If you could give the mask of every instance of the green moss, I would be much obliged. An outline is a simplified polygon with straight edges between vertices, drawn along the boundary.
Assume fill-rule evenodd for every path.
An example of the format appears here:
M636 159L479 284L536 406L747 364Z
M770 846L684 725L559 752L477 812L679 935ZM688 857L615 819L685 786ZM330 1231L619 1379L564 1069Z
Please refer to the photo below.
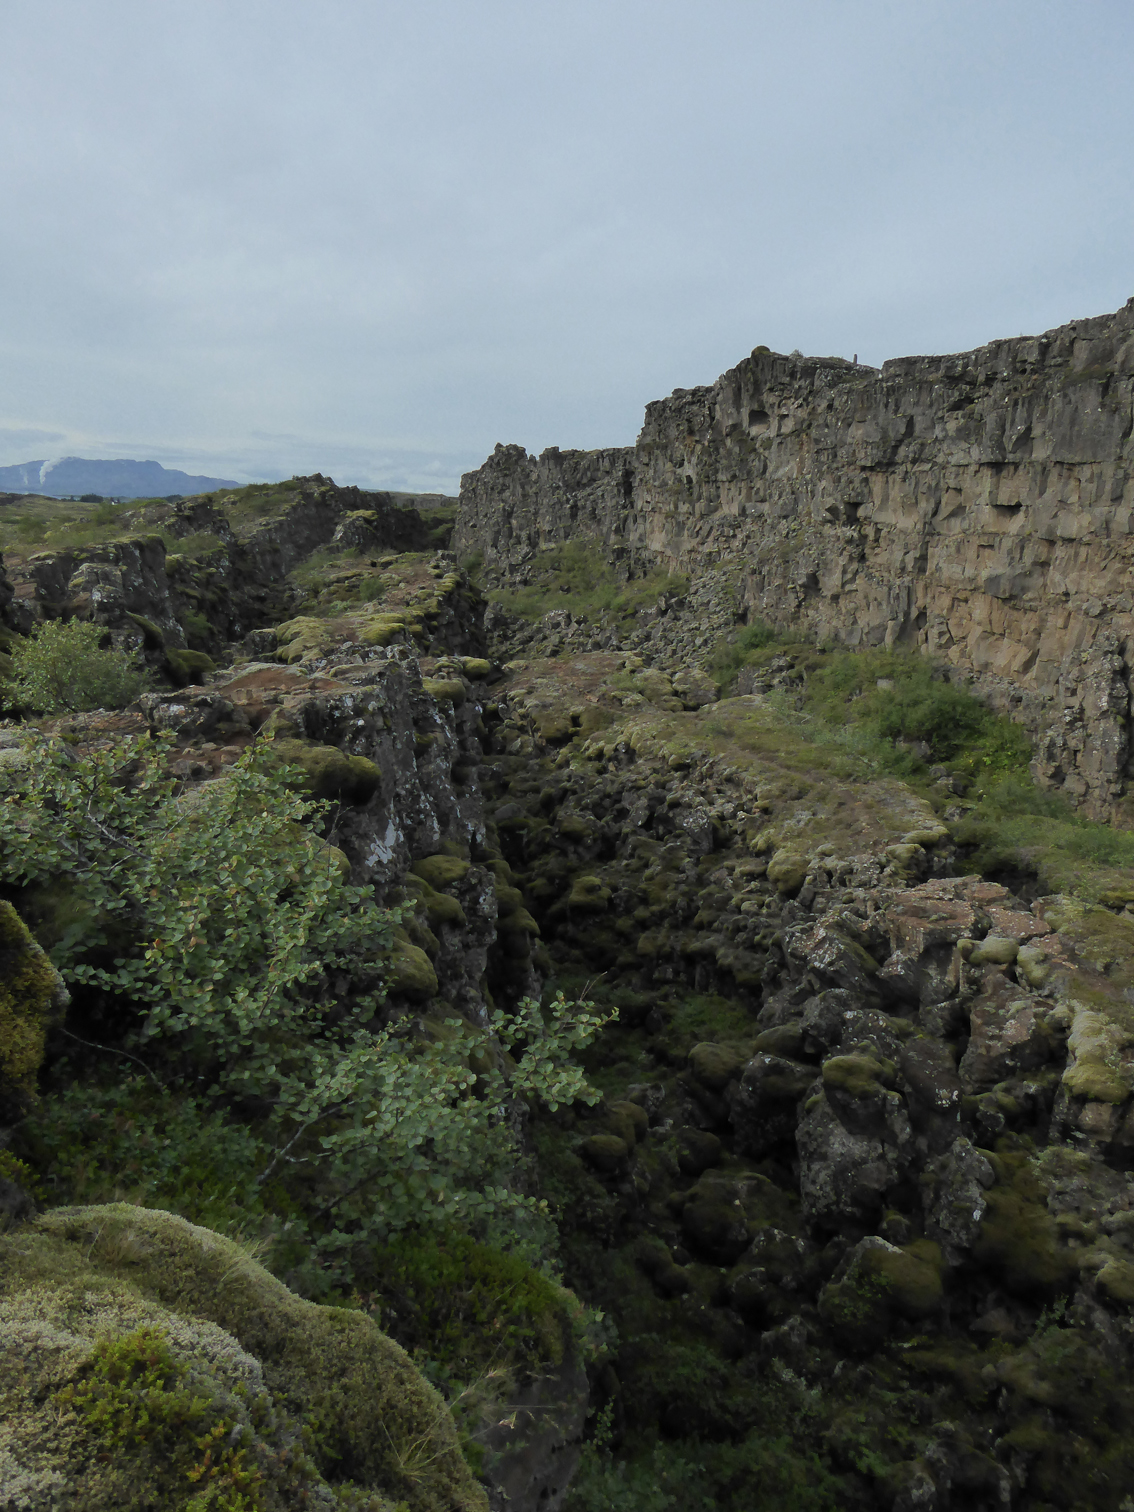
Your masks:
M398 1500L417 1512L483 1512L485 1501L462 1460L450 1414L401 1350L362 1313L303 1303L231 1242L170 1215L121 1205L56 1211L0 1241L6 1356L0 1386L7 1415L2 1444L27 1474L66 1493L66 1503L99 1512L121 1507L161 1506L192 1512L267 1512L293 1505L304 1484L375 1495L380 1509ZM69 1412L61 1416L48 1399L61 1389Z
M896 1084L896 1067L887 1060L860 1053L831 1057L822 1065L822 1079L825 1087L846 1093L857 1099L873 1097Z
M42 1062L47 1028L68 1000L60 977L11 904L0 900L0 1106L11 1112L25 1107L35 1096L37 1073Z
M886 1336L890 1321L890 1311L886 1284L879 1278L853 1269L846 1277L825 1287L818 1302L821 1318L845 1347L864 1351L878 1348Z
M165 645L164 632L153 622L139 615L128 613L128 618L142 630L146 647L155 650L163 649Z
M605 912L609 906L612 894L610 890L599 877L582 875L575 878L567 898L567 905L572 911L600 913Z
M467 1381L496 1365L524 1376L562 1365L571 1333L566 1293L517 1257L475 1242L455 1230L426 1239L406 1237L371 1252L359 1262L358 1283L377 1294L385 1329L410 1352L423 1352L447 1371Z
M440 891L452 886L463 879L469 870L470 863L462 858L444 854L436 854L413 861L411 871L433 888Z
M767 878L783 894L793 894L799 891L806 877L808 870L807 857L797 852L784 849L775 852L768 863Z
M278 647L277 654L282 660L290 664L298 663L307 657L329 654L338 638L328 621L310 616L298 616L275 627Z
M207 676L216 670L215 663L204 652L176 648L165 647L165 657L168 670L179 687L200 683Z
M411 943L404 930L396 930L387 968L387 986L391 993L408 997L414 1001L425 1001L435 996L438 990L438 978L431 961L423 949Z
M999 1182L986 1193L987 1206L973 1250L975 1260L996 1270L1009 1290L1029 1298L1049 1299L1066 1291L1078 1272L1074 1253L1061 1242L1058 1227L1046 1207L1046 1197L1033 1164L1025 1155L1014 1152L992 1156Z
M710 1091L723 1092L730 1082L738 1078L753 1052L752 1044L728 1044L703 1042L694 1045L688 1052L689 1067L696 1081Z
M463 703L467 692L465 685L460 679L423 678L423 690L438 702L456 705Z
M274 759L296 770L296 785L321 800L340 799L355 804L365 804L381 786L381 770L367 758L347 755L336 747L293 739L276 739L266 748Z
M442 924L463 928L467 922L464 911L459 902L451 896L437 891L421 878L411 875L407 880L407 889L414 895L420 909L424 910L432 927Z
M898 1250L876 1249L866 1252L862 1258L862 1267L866 1274L877 1278L884 1287L889 1303L904 1317L915 1319L940 1310L944 1299L942 1276L943 1260L940 1246L928 1240L920 1240Z
M492 668L491 662L483 658L471 657L460 657L461 669L465 676L474 681L483 680L490 675Z

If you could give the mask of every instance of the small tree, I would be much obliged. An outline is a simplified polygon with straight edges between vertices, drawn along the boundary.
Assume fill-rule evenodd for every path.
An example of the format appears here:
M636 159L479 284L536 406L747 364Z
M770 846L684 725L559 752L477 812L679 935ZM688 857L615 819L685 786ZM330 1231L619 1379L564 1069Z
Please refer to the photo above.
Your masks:
M73 713L102 708L122 708L132 702L147 685L147 675L133 666L125 653L100 644L107 632L103 626L79 621L46 621L35 628L30 638L13 642L11 650L13 670L4 693L9 704L23 704L43 714Z
M536 1097L550 1104L597 1098L570 1057L606 1021L585 1005L557 1000L546 1013L527 999L513 1016L494 1012L484 1028L451 1019L441 1040L422 1040L380 1020L385 961L400 915L377 906L371 887L353 887L341 876L341 858L304 823L319 807L290 791L282 774L254 747L220 780L184 796L164 771L161 743L140 739L78 757L64 742L39 739L28 764L0 771L0 882L55 885L72 891L80 921L50 952L66 980L112 993L143 1011L143 1025L130 1044L174 1087L249 1111L263 1154L262 1182L292 1172L318 1194L310 1215L320 1247L335 1250L367 1236L383 1237L412 1225L540 1212L542 1205L510 1189L518 1154L509 1113L515 1097Z

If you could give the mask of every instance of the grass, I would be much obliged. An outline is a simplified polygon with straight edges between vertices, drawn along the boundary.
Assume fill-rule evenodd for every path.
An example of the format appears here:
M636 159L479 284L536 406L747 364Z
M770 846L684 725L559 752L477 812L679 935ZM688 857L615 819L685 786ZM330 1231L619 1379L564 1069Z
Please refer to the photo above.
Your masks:
M986 873L1012 870L1033 874L1042 893L1065 893L1083 901L1118 906L1134 901L1134 833L1084 818L1059 795L1037 789L1027 780L1008 778L989 788L976 806L952 828L955 840L972 849L967 860L968 868Z
M919 784L930 779L929 767L942 765L974 787L978 796L1004 779L1026 777L1032 748L1023 729L993 711L930 659L908 650L830 651L781 638L768 626L758 620L715 648L711 666L723 690L733 687L741 669L767 667L778 656L790 660L802 684L798 699L772 694L770 700L807 745L848 756L840 775L852 776L863 766Z
M780 651L780 639L774 629L758 618L747 625L733 637L719 641L714 649L709 666L722 690L726 690L734 684L740 671L749 666L764 664Z
M187 536L177 537L168 532L160 532L168 554L193 558L201 556L218 549L223 549L224 543L212 532L196 532Z
M566 610L577 617L596 621L608 615L620 621L630 621L638 612L655 604L662 595L682 595L688 590L689 580L684 576L654 572L642 578L623 582L599 548L570 543L536 555L527 566L532 580L520 589L491 592L487 597L532 623L557 610Z
M370 565L375 560L368 551L356 547L344 548L332 546L315 551L289 574L289 581L305 593L302 613L319 617L338 616L362 605L383 601L408 578L420 573L429 557L421 553L400 553L391 561L393 553L383 552L382 559L389 564L381 568Z
M140 522L136 500L117 505L105 501L85 504L73 501L44 498L26 498L20 501L19 513L10 508L0 509L0 552L23 556L45 550L58 550L116 539L137 529Z

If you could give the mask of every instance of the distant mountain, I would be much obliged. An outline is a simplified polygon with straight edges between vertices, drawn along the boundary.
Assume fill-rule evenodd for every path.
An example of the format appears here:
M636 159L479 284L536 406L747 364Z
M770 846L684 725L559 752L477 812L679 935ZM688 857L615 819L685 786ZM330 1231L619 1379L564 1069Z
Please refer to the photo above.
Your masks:
M86 493L96 493L105 497L124 498L164 497L173 494L185 495L241 486L233 480L187 474L179 470L166 468L154 461L114 460L94 460L75 457L66 457L29 462L0 468L0 491L41 494L51 497L77 496Z

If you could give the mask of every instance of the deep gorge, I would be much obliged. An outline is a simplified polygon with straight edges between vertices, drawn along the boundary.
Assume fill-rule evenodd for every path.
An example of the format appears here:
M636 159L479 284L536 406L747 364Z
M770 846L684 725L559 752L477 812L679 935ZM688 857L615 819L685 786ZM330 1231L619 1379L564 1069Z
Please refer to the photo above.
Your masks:
M597 1101L511 1100L515 1190L548 1205L544 1229L423 1224L315 1265L293 1233L321 1204L285 1182L269 1203L201 1159L200 1191L176 1187L146 1145L147 1076L171 1074L126 1002L59 978L46 960L76 926L75 891L3 877L4 1039L39 1051L3 1060L5 1256L0 1484L12 1507L188 1505L188 1490L155 1492L147 1436L125 1432L111 1469L90 1467L78 1401L90 1399L94 1337L163 1330L164 1403L189 1379L233 1442L212 1505L663 1512L670 1508L1115 1509L1134 1505L1131 1368L1134 1345L1134 849L1128 807L1133 302L1117 313L948 358L899 359L878 371L759 350L714 384L651 404L636 447L588 453L501 448L464 481L455 519L318 478L125 510L64 540L6 534L0 604L8 655L44 621L93 621L154 685L127 709L50 715L15 707L0 734L10 804L32 732L80 752L165 737L163 766L189 814L265 751L327 808L312 820L352 883L402 912L380 957L387 990L381 1019L425 1055L525 997L583 999L618 1017L578 1052ZM255 1129L264 1111L218 1095L202 1104L177 1094L165 1107L214 1131ZM517 1064L478 1043L470 1074ZM94 1323L74 1299L100 1296Z

